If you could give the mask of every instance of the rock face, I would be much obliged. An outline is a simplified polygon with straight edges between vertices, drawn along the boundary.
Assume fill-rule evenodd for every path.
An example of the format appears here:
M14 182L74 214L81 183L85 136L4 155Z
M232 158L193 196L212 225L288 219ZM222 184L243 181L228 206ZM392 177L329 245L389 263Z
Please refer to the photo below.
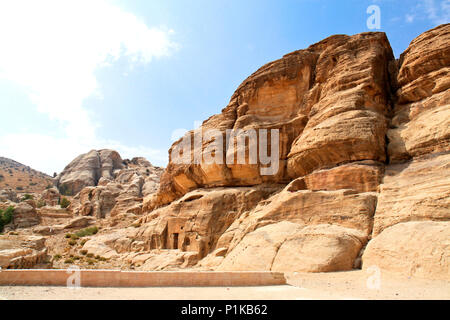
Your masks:
M56 187L52 187L43 191L41 195L40 200L43 204L50 206L54 206L58 205L60 200L61 196L57 188Z
M260 68L239 86L222 112L207 119L200 127L173 144L169 152L169 164L162 176L158 192L144 199L143 211L148 214L140 219L138 231L129 237L131 242L144 243L144 250L173 250L196 253L200 268L226 270L264 270L321 272L326 271L348 270L360 264L361 254L364 265L376 261L385 252L393 259L405 259L399 266L426 265L426 271L436 265L436 273L448 279L448 260L440 260L448 249L445 245L424 244L424 252L412 248L415 242L408 243L411 233L398 231L412 221L444 225L450 218L450 122L450 24L426 32L414 40L399 60L395 60L389 43L384 33L367 33L351 36L339 35L328 38L303 50L293 52ZM249 129L279 129L279 148L271 141L271 153L276 155L279 162L278 170L269 176L262 173L265 166L261 161L251 162L252 144L215 143L230 136L244 137ZM236 209L240 193L261 192L261 187L271 185L272 191L260 194L243 209ZM441 227L428 227L423 236L431 242L442 239ZM382 264L387 271L400 272L404 269L387 262ZM236 159L243 150L246 163L229 163L228 157ZM200 141L195 137L214 128L216 136L204 136ZM189 137L194 144L180 152ZM426 277L427 272L408 272L403 272ZM212 154L223 161L207 161ZM402 254L410 249L415 254ZM262 132L257 130L257 138L261 138ZM221 205L214 204L222 196Z
M0 209L4 210L10 206L14 207L14 211L13 218L11 223L7 225L9 229L22 228L27 228L40 224L41 219L38 213L37 214L36 206L33 200L21 202L20 203L6 202L0 202Z
M450 276L450 221L442 222L422 221L424 222L409 222L399 223L391 227L388 227L370 242L365 250L363 258L363 268L367 268L374 265L384 271L418 277L425 278L449 280Z
M99 232L68 249L73 253L77 250L117 262L117 267L141 270L171 270L183 268L195 268L207 270L264 270L298 272L323 272L347 270L377 266L383 271L412 276L449 280L450 166L450 23L426 32L414 40L397 61L384 33L365 33L352 36L340 35L330 37L306 49L293 52L260 68L239 86L222 112L207 119L200 127L173 144L169 152L169 163L164 172L141 157L123 161L116 152L109 150L92 151L75 159L57 178L59 190L75 194L69 208L78 218L46 228L34 228L34 233L64 236L63 232L93 224L99 225ZM264 161L264 147L268 147L272 162ZM184 149L189 138L193 144ZM268 175L268 166L276 169Z
M156 191L159 185L159 179L163 169L152 165L145 158L134 158L131 160L121 160L121 169L115 169L112 175L108 177L102 176L98 181L97 185L84 187L73 199L70 206L71 211L76 215L90 216L94 216L98 218L104 218L108 216L119 216L123 214L141 215L142 211L142 203L143 197L150 195Z
M237 218L248 212L256 206L258 202L266 198L275 191L279 190L279 186L261 185L255 188L242 187L226 188L201 189L191 192L168 206L156 210L137 221L141 225L135 239L145 242L144 249L179 249L183 251L192 251L197 253L200 259L206 256L216 245L221 236Z
M15 191L11 189L3 189L5 190L0 190L0 201L3 202L10 201L14 202L18 202L19 200Z
M385 138L388 122L386 116L390 110L391 85L389 79L389 65L395 61L388 41L384 33L365 33L353 36L332 36L304 50L296 51L262 67L243 82L233 95L228 105L221 113L206 120L201 128L187 134L192 136L203 130L213 129L220 130L224 136L227 129L237 136L244 133L238 130L261 129L279 129L279 170L272 175L261 175L261 165L248 163L242 164L220 164L178 164L171 161L162 177L160 191L154 201L154 208L165 204L193 189L200 187L254 185L264 182L286 183L295 178L304 176L315 171L354 161L371 160L375 166L386 161ZM224 143L223 157L235 154L234 145L230 143L227 147ZM204 138L201 150L204 158L209 150L210 139ZM179 141L171 147L170 153L178 147ZM248 153L249 144L244 147Z
M93 150L74 159L56 178L56 185L62 194L73 195L77 194L83 188L87 186L96 186L101 178L112 179L114 170L123 168L122 160L119 154L113 150L104 149L102 150Z
M22 269L27 268L27 269L35 267L35 266L45 264L47 259L47 249L45 246L45 238L37 236L0 236L0 267L4 269L14 269L18 268Z
M355 259L367 237L356 230L328 224L322 224L304 227L298 224L283 221L259 228L245 236L231 253L226 256L224 260L217 269L222 270L234 270L238 271L247 270L288 271L319 272L351 270Z

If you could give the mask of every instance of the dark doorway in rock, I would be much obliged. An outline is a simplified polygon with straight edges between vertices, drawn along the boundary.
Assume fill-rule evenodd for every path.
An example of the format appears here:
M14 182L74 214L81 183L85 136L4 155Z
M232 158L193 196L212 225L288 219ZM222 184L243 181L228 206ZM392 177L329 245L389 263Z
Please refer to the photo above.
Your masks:
M173 249L178 249L178 241L179 235L178 233L174 233L173 236Z

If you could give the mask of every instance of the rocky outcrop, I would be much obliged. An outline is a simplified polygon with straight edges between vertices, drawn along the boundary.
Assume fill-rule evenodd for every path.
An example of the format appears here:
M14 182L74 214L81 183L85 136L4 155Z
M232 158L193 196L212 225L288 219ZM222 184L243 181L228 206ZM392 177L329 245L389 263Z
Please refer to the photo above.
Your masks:
M41 222L41 218L37 212L35 203L32 199L28 201L20 202L21 203L7 202L0 202L0 209L4 210L10 206L14 207L14 212L12 222L6 226L9 229L24 228L28 228L37 225Z
M393 164L386 167L386 172L383 183L380 187L377 206L375 214L373 236L376 236L386 228L401 222L414 221L450 221L450 153L444 154L436 153L410 161L405 163Z
M390 164L386 166L386 172L380 190L374 221L373 239L369 244L362 257L364 265L374 264L388 271L421 277L450 279L449 268L447 237L450 218L450 89L450 25L446 24L429 31L416 38L402 55L398 63L398 73L395 74L396 98L390 128L387 133L388 139L387 150Z
M61 193L67 195L74 195L81 191L85 186L96 186L101 178L112 179L114 171L123 167L122 161L123 161L119 154L113 150L104 149L102 150L93 150L74 159L56 178L56 184Z
M45 238L37 236L20 236L15 235L11 236L0 236L0 267L4 269L29 269L41 265L47 264L48 255L47 254L47 249L45 246Z
M304 227L298 224L284 221L262 227L246 235L233 251L227 255L217 269L229 271L269 270L286 272L290 271L313 272L322 272L348 270L353 268L354 261L367 238L364 234L353 229L345 228L329 224L322 224Z
M79 228L95 221L100 231L67 249L73 254L80 249L100 258L116 261L115 267L143 270L170 270L184 268L215 270L262 270L300 272L319 272L338 271L377 266L383 271L428 278L449 279L448 228L450 221L450 95L450 25L446 24L424 33L414 40L399 60L395 60L385 33L365 33L353 36L339 35L330 37L306 49L293 52L260 68L239 86L222 112L204 121L201 127L188 133L169 149L169 164L159 180L162 169L154 167L142 157L123 161L111 150L93 151L74 160L57 179L59 188L78 192L71 200L70 210L79 217L72 221L59 222L51 228L35 228L34 232L41 234L62 233L68 225ZM264 146L269 152L272 163L264 161ZM266 170L274 164L274 172Z
M414 40L399 60L395 60L385 33L365 33L354 36L336 35L263 66L243 82L234 93L228 105L217 115L208 118L200 127L173 144L169 151L169 164L161 178L158 192L144 199L143 210L147 215L138 221L142 225L133 239L145 243L145 249L174 249L186 252L197 252L200 261L196 267L223 270L345 271L358 266L361 261L374 261L373 257L389 245L385 233L393 237L389 241L395 242L398 236L399 247L393 246L393 259L410 246L401 232L394 232L397 224L407 224L409 221L450 221L450 25L443 25L423 34ZM227 205L216 212L227 219L220 230L209 229L200 232L202 223L195 224L195 238L183 236L180 243L181 226L187 227L185 220L179 218L187 217L188 221L205 221L206 203L200 203L206 192L235 193L236 187L245 187L248 192L268 184L279 187L238 214ZM251 129L279 129L278 149L271 149L271 154L278 155L279 167L274 174L264 175L261 170L267 167L259 161L252 163L250 157L253 146L249 143L238 146L231 140L221 146L217 143L234 135L239 138ZM405 255L403 264L437 263L444 246L421 254ZM245 163L227 163L228 158L238 158L241 152L245 155ZM216 239L206 242L209 245L191 246L193 239ZM215 137L205 135L201 141L198 136L215 128ZM192 145L181 152L183 144L191 138ZM426 232L431 242L436 227ZM223 159L214 163L207 161L212 156ZM436 257L430 258L426 255L435 251ZM176 244L170 234L178 236ZM183 203L188 199L192 206ZM261 138L261 130L255 134Z
M137 221L140 226L135 239L145 242L144 248L148 250L155 249L179 249L183 251L192 251L197 253L200 259L209 254L216 246L219 239L235 220L246 214L257 205L257 203L266 198L279 189L279 186L261 185L255 188L242 187L226 188L200 189L189 193L168 206L158 209Z
M49 206L55 206L59 204L61 196L57 188L56 187L52 187L47 189L43 191L39 199L41 203L46 205Z
M221 113L206 120L200 129L190 132L188 137L210 129L220 130L225 137L227 129L237 136L244 133L238 130L259 129L279 129L279 170L271 175L262 175L260 165L247 162L243 164L228 164L225 158L239 152L232 143L223 146L223 164L178 164L171 160L162 177L160 190L149 209L163 205L196 188L219 186L254 185L266 182L286 183L294 178L304 176L315 171L355 161L371 160L375 163L382 163L386 160L385 147L385 138L387 127L387 115L390 109L391 86L389 79L389 65L395 62L385 33L365 33L353 36L338 35L326 39L304 50L296 51L262 67L243 82L233 95L228 105ZM205 158L210 150L211 140L206 136L199 151ZM173 145L169 153L173 154L181 140ZM247 153L250 147L247 143L244 148ZM376 171L378 164L371 170Z
M421 222L415 222L409 222L399 223L385 229L376 237L370 242L365 250L363 258L363 268L366 269L372 266L377 266L381 271L403 275L424 278L450 280L450 221L440 222L425 221Z
M11 189L3 189L5 190L0 190L0 202L12 201L13 202L18 202L19 200L15 191Z
M116 169L111 177L103 177L99 179L98 185L85 187L74 197L69 208L75 215L92 216L99 218L112 217L130 214L131 215L140 215L142 212L142 205L143 197L148 196L155 192L159 185L159 179L163 169L152 165L145 158L134 158L131 160L122 160L122 169Z

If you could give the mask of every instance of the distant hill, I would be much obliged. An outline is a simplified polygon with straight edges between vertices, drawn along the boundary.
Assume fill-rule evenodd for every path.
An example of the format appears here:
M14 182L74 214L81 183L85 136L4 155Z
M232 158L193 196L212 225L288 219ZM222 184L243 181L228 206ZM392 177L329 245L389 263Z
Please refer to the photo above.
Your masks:
M53 185L52 177L13 160L4 157L0 157L0 189L10 188L19 193L26 192L41 192L49 185Z

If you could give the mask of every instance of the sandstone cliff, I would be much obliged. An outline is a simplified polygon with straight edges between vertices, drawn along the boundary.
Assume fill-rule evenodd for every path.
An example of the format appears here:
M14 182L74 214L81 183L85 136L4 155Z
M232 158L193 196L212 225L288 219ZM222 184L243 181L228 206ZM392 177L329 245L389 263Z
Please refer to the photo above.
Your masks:
M92 151L75 159L56 179L60 190L74 195L68 212L45 213L64 221L54 225L34 227L31 232L50 235L47 245L53 252L75 257L84 263L90 261L77 254L98 257L101 268L114 267L147 270L173 270L184 268L215 270L257 270L325 272L377 267L383 271L412 276L450 280L450 84L450 23L425 32L414 40L397 61L385 33L364 33L352 36L340 35L332 36L306 49L293 52L260 68L239 86L222 112L207 119L200 127L173 144L169 152L169 164L165 170L153 166L144 159L122 160L117 152L110 150ZM246 130L265 129L271 133L266 136L271 157L276 157L278 165L272 174L263 174L270 164L262 161L251 162L252 150L260 151L260 145L226 143L217 149L216 141L226 141L229 134L246 142ZM81 228L90 224L102 226L98 233L90 235L68 247L63 234L64 230ZM188 138L194 142L190 153L180 152L181 162L173 157ZM216 136L206 136L195 149L196 135L215 129ZM273 143L271 129L278 129L277 145ZM51 201L55 192L47 191L41 198ZM243 155L244 163L228 162L227 158L237 159ZM212 155L224 161L215 162L203 161ZM257 138L261 138L263 131L256 131Z
M261 175L261 164L237 164L197 162L182 164L171 160L162 176L159 192L144 200L144 210L149 214L139 220L140 228L125 237L130 248L135 241L141 243L139 251L177 249L200 262L198 267L225 270L335 271L364 266L376 265L387 271L449 279L449 243L436 243L448 232L450 216L450 94L450 24L426 32L414 40L398 61L394 57L389 42L384 33L365 33L352 36L339 35L328 38L303 50L293 52L260 68L240 85L221 114L212 116L198 129L186 134L193 139L198 132L213 129L219 130L225 139L227 130L241 135L240 129L279 129L279 169L274 175ZM420 246L409 245L405 239L417 225L408 225L412 221L435 221L435 225L424 225L419 234L428 240ZM202 140L200 151L205 157L215 139ZM224 158L240 151L225 144L219 155ZM151 255L141 259L143 265L153 265ZM408 269L391 266L401 259ZM181 144L181 139L172 146L169 154ZM245 145L247 161L251 146ZM405 251L415 250L416 254L405 255Z

